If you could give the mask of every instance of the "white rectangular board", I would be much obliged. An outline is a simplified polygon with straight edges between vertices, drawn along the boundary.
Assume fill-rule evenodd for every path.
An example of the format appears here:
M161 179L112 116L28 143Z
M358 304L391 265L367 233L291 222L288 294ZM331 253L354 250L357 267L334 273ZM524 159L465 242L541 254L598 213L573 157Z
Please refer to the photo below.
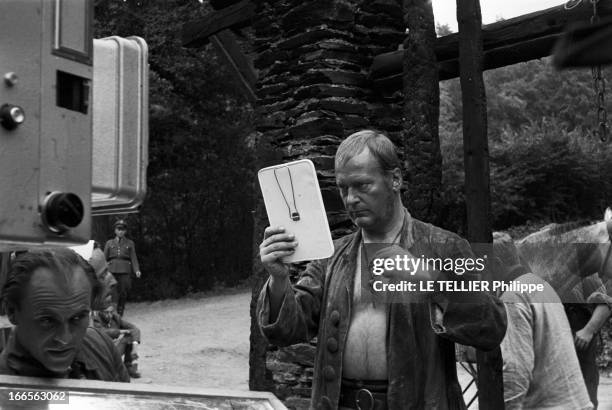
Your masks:
M270 225L284 227L287 232L295 235L298 245L294 254L282 260L287 263L328 258L333 254L334 250L331 234L314 166L310 160L305 159L260 169L258 173L258 177Z

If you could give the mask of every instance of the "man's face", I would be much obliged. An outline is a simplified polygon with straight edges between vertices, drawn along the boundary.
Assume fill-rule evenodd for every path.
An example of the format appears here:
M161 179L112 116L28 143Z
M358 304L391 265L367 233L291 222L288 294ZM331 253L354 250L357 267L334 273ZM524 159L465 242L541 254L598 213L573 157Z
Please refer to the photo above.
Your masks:
M122 238L125 236L126 232L126 228L121 226L120 226L115 229L115 233L117 237Z
M383 171L378 162L367 148L336 169L336 183L339 189L342 200L351 220L358 226L367 230L376 229L388 223L393 216L395 194L393 190L393 173Z
M15 310L14 319L16 326L17 340L33 357L49 370L56 373L65 373L72 363L85 335L89 322L89 318L91 291L91 285L81 267L75 267L73 271L65 274L55 273L48 269L42 267L35 270L24 291L24 295L19 308Z

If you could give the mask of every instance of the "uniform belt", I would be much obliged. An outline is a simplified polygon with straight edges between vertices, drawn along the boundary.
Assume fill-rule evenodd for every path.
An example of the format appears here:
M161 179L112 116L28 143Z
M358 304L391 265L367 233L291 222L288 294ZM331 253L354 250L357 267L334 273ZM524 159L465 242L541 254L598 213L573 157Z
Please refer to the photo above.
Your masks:
M111 260L118 259L122 260L131 261L129 257L111 257L110 256L109 261Z
M360 410L387 410L387 392L388 382L377 380L371 381L342 378L339 406Z

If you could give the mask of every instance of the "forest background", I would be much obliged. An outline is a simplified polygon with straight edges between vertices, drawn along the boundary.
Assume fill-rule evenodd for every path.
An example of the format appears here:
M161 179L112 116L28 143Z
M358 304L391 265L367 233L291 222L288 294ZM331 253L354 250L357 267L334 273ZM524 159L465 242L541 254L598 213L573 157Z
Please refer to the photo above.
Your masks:
M150 136L147 197L139 213L126 216L130 227L128 235L135 241L144 277L134 283L132 300L155 300L180 297L191 293L248 283L255 247L252 235L254 200L260 193L255 181L256 135L254 127L255 108L243 97L230 74L209 45L201 49L187 49L180 46L182 25L212 11L207 3L194 0L96 0L95 5L96 37L137 35L145 39L149 47L150 79ZM549 223L579 220L601 220L605 207L612 204L612 142L604 143L590 133L595 123L595 93L590 69L556 71L547 58L485 72L488 112L493 228L497 230L509 230L516 239ZM466 232L460 88L458 80L440 82L440 139L443 158L443 189L437 224L461 234ZM96 217L95 239L103 243L112 236L111 224L118 216ZM448 26L439 26L438 35L448 34ZM612 72L604 68L604 77L611 80ZM607 94L607 107L610 112L612 98ZM248 29L240 34L248 37Z

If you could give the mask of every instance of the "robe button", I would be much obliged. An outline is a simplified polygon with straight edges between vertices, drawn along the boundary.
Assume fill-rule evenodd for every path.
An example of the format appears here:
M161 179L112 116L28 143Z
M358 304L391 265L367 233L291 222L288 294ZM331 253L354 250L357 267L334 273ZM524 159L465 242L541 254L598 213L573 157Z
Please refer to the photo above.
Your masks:
M333 353L337 352L338 348L338 342L336 338L330 337L327 341L327 348L329 352Z
M330 320L333 325L337 327L340 322L340 313L336 310L335 310L331 312L330 316Z
M324 375L324 378L329 382L333 381L336 377L336 373L333 367L331 366L326 366L323 371Z

